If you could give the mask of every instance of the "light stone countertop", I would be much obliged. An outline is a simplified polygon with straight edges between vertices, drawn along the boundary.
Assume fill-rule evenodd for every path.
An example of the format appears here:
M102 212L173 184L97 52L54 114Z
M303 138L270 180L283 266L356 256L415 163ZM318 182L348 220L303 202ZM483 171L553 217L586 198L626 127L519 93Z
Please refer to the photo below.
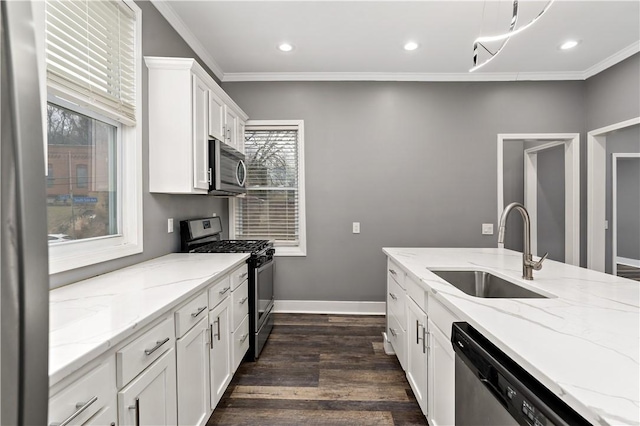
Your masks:
M50 291L49 376L49 386L53 385L155 320L206 288L210 284L246 261L250 254L239 253L221 254L171 254L59 288Z
M541 271L534 271L534 281L522 280L522 254L511 250L490 248L384 248L383 251L423 285L430 297L434 297L454 312L461 320L469 323L585 418L596 425L640 425L640 283L563 263L546 260ZM436 276L430 270L472 270L486 271L547 295L556 296L545 299L488 299L469 296Z

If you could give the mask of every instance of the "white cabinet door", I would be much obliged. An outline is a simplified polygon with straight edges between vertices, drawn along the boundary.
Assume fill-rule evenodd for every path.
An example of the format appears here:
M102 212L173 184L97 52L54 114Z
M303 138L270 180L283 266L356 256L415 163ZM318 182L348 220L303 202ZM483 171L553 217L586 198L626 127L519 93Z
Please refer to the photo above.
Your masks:
M112 426L116 426L117 422L117 408L115 402L115 393L113 399L114 403L109 405L90 418L87 422L82 424L84 426L103 426L107 425Z
M448 338L429 320L429 363L429 369L428 373L429 381L429 424L433 426L440 426L453 425L455 416L455 353Z
M238 134L238 126L239 118L236 112L231 109L227 107L226 110L226 134L225 143L237 150L238 148L237 138Z
M424 415L427 416L427 374L428 370L427 359L427 345L426 338L427 316L411 298L407 297L406 303L407 309L407 332L406 336L408 343L407 364L407 378Z
M210 412L209 354L209 334L207 317L205 317L181 338L177 340L176 348L177 366L178 402L178 425L202 425L206 423Z
M177 421L176 380L176 364L175 351L173 347L159 358L118 393L119 426L124 426L128 425L141 426L147 425L152 426L176 425Z
M230 326L230 298L228 297L209 313L209 322L211 339L210 344L210 360L211 408L214 409L222 396L231 379L230 338L231 333Z
M209 169L208 146L209 122L209 97L210 91L206 84L197 76L193 75L193 156L194 188L199 189L209 189Z
M245 146L244 148L245 142L245 132L246 122L242 120L238 120L238 131L236 141L237 150L242 153L244 154L245 152Z
M214 91L210 91L209 98L209 136L216 139L223 141L225 140L225 125L226 107L224 101Z

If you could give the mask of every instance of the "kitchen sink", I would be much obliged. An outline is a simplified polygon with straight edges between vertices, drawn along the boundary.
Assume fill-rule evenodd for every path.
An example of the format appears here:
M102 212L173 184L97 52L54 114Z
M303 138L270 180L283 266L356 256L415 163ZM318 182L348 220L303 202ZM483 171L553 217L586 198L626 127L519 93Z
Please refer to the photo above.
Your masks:
M431 271L455 287L467 294L475 297L486 298L546 298L548 297L527 289L487 272L470 270L472 271Z

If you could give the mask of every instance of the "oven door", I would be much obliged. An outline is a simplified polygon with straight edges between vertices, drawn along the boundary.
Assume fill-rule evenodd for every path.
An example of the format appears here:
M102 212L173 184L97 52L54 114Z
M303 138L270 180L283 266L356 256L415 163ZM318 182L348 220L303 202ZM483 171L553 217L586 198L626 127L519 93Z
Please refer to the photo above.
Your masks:
M255 276L255 297L256 305L255 328L256 331L260 329L262 325L266 320L272 308L274 299L274 289L273 285L274 281L274 273L275 263L273 259L272 259L257 267L254 272Z

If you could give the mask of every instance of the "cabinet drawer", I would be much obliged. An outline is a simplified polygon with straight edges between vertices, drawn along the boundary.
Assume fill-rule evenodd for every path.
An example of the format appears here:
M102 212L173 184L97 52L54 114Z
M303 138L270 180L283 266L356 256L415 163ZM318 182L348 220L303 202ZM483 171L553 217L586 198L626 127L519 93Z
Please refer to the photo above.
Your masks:
M231 279L231 285L233 292L241 284L248 279L248 266L246 263L230 273Z
M232 292L231 298L232 304L232 325L231 329L234 330L238 327L244 318L248 313L249 309L248 308L249 303L248 300L248 282L246 281L242 284Z
M423 311L427 312L427 298L426 293L424 289L417 281L410 277L407 277L405 281L407 293L407 296L412 298L416 303Z
M448 340L451 340L451 335L452 323L460 320L455 315L440 302L436 300L432 297L430 297L429 304L429 317L434 324L441 330Z
M400 325L403 330L406 330L406 323L405 300L406 300L405 291L393 280L389 280L388 285L387 304L389 311L393 313L397 318Z
M201 319L207 317L207 293L203 292L175 312L175 322L176 338L180 338L197 323Z
M175 341L174 334L175 334L173 318L169 317L120 350L116 353L117 381L117 385L119 389L128 383L153 362L169 349L174 347Z
M114 361L111 356L102 363L49 399L49 424L59 424L79 412L72 424L82 424L102 409L115 404L114 398L116 390Z
M394 280L404 289L406 289L405 284L405 273L396 263L389 259L388 262L388 277Z
M232 335L232 373L236 371L249 347L249 318L247 314L241 322L241 323L235 330Z
M400 325L396 316L392 314L388 319L387 332L388 336L387 337L391 343L393 347L397 357L404 371L406 371L406 333Z
M229 274L219 281L212 287L209 290L208 296L209 298L209 303L208 305L210 310L215 308L221 301L228 297L231 291L231 286Z

